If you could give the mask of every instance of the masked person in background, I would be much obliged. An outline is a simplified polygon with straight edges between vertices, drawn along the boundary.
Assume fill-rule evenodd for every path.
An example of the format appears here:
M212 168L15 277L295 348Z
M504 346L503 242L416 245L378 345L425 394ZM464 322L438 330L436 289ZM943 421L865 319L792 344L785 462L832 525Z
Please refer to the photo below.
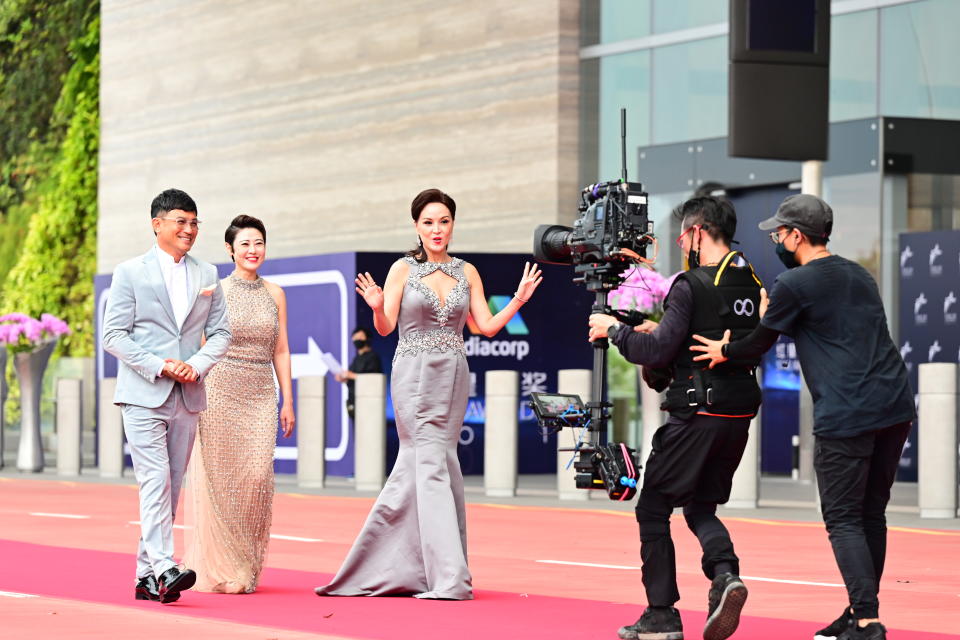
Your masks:
M352 420L355 415L355 382L357 374L366 373L383 373L382 365L380 357L372 348L370 341L370 331L364 327L356 327L351 337L353 344L357 351L356 355L348 369L335 375L336 380L347 384L348 391L347 406L348 414Z
M761 299L761 284L740 254L729 249L737 226L736 213L728 200L707 196L690 199L676 211L683 228L677 242L691 269L677 277L664 303L665 313L659 325L648 321L632 331L611 316L596 314L590 317L590 341L607 337L630 362L646 366L644 380L658 391L667 388L668 421L654 435L636 508L641 540L642 578L649 604L638 621L618 630L622 640L683 640L681 616L673 606L678 600L675 551L670 530L670 515L675 507L682 506L687 524L703 549L702 570L711 583L708 594L708 615L703 635L706 640L724 640L736 630L748 590L739 577L739 562L728 531L716 515L717 505L728 501L734 476L747 442L749 423L760 405L760 391L754 372L760 358L746 358L728 363L721 369L708 369L693 359L694 335L748 335L758 323ZM658 368L657 376L648 368Z

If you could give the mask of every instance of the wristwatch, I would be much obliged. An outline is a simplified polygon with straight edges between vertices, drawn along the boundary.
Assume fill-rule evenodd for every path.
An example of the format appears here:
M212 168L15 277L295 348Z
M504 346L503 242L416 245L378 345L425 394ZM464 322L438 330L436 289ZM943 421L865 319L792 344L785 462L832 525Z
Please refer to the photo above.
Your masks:
M610 326L607 330L607 336L608 340L613 341L616 335L621 329L623 325L619 321Z

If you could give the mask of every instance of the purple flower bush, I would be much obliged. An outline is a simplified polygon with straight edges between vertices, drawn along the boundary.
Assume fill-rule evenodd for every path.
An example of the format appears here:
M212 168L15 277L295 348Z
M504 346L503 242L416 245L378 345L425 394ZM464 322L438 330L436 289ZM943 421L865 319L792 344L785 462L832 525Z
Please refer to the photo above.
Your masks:
M663 314L663 302L677 274L666 277L653 270L638 267L631 271L619 288L611 291L608 295L608 302L614 309L631 310L637 310L647 314L648 318L655 321L659 321Z
M0 345L5 345L15 352L29 351L60 336L71 332L66 322L50 314L42 314L39 320L22 313L11 313L0 317Z

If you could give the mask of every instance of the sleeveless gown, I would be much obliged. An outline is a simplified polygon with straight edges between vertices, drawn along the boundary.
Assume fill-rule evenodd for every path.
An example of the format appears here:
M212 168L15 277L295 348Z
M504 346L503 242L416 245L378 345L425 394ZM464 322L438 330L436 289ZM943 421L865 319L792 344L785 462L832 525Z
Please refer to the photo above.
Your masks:
M399 340L393 361L391 388L399 440L399 454L390 476L344 562L331 584L315 589L321 596L367 596L412 595L419 598L462 600L473 599L471 577L467 564L466 527L462 476L456 450L469 395L469 375L462 333L469 307L469 286L463 271L464 262L458 258L446 263L418 263L408 256L409 274L404 287L398 319ZM438 270L458 281L444 302L420 279Z
M208 408L200 414L197 435L188 478L190 509L194 526L187 530L188 549L183 563L198 573L194 590L227 593L250 593L255 590L265 558L271 524L274 489L273 461L278 419L277 398L272 361L279 328L277 307L261 278L251 282L231 275L226 300L233 340L225 356L206 376Z

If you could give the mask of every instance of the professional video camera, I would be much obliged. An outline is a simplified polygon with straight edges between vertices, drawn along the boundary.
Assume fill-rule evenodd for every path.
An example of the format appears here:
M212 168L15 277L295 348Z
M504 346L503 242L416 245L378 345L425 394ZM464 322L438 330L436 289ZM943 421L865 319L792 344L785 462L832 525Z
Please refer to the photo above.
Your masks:
M607 293L623 282L626 271L641 264L651 264L656 258L656 240L648 213L648 196L641 183L628 182L626 164L626 111L621 108L621 179L590 185L582 190L578 207L579 215L572 228L559 225L541 225L535 229L533 255L540 262L574 265L575 281L596 294L592 312L613 315L628 326L636 326L646 318L642 313L613 310L607 304ZM565 427L581 428L589 437L587 443L581 439L571 450L576 458L576 487L588 489L605 489L611 499L624 500L634 496L640 467L634 450L621 443L604 444L611 404L603 400L606 395L606 352L608 340L594 340L592 391L593 402L584 405L578 396L565 396L561 394L531 394L532 406L542 428L556 430ZM647 248L653 245L654 256L647 260Z
M534 234L534 257L541 262L575 265L575 272L581 275L574 281L585 284L589 291L615 288L622 280L620 275L626 268L635 266L636 262L646 262L646 249L654 240L647 207L647 194L640 183L632 183L625 179L590 185L582 190L578 217L572 228L559 225L539 225Z

